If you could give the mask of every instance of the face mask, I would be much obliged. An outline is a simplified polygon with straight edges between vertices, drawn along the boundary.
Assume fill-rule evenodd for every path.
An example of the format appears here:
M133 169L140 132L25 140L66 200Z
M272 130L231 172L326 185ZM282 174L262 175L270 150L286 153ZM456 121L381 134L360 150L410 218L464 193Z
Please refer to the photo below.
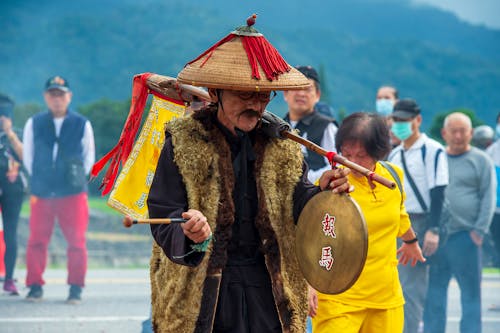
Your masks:
M410 137L412 135L412 131L411 127L412 121L407 121L409 122L394 122L392 125L391 130L396 137L400 140L403 141Z
M392 100L388 99L379 99L377 100L376 101L376 112L383 116L388 116L393 110L393 104Z
M495 136L496 138L500 138L500 124L498 124L496 125Z

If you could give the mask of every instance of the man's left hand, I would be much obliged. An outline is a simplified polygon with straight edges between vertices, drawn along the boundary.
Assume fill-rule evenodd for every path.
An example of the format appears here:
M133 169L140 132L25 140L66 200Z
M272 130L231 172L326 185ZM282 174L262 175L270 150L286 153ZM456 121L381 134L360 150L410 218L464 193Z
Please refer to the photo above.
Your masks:
M475 245L479 247L482 246L483 241L483 237L474 230L471 230L470 232L470 236L472 240L475 244Z
M331 189L335 193L341 193L346 192L348 193L353 191L353 187L348 182L347 176L350 172L350 169L346 168L340 168L338 169L328 170L324 172L321 176L319 180L319 185L322 190Z
M423 253L425 257L431 256L435 253L438 248L439 242L439 234L436 234L428 230L425 234L424 238L423 247Z

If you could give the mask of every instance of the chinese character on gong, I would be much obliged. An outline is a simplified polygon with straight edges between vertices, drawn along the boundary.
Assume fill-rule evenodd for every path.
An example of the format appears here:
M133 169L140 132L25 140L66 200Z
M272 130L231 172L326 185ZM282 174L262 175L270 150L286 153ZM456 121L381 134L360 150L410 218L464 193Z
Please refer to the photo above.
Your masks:
M322 248L322 255L320 260L319 261L319 265L329 271L333 265L334 259L331 252L332 248L329 246Z
M327 212L322 222L323 227L323 231L326 236L329 236L333 238L336 238L335 229L335 220L336 220L335 216L330 216Z

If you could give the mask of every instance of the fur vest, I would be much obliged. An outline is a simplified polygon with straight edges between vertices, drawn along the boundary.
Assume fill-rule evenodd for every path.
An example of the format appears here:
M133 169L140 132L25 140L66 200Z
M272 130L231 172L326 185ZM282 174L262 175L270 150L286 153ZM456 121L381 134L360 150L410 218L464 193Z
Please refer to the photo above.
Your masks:
M151 260L151 279L153 327L156 332L211 332L215 314L222 272L227 260L227 250L235 214L232 193L235 181L232 165L230 148L221 132L211 121L210 110L204 110L189 117L173 120L166 127L172 136L175 160L186 187L189 207L203 212L211 227L215 241L211 243L201 263L196 267L189 267L172 263L164 254L155 242ZM255 174L259 207L256 219L256 226L259 232L266 264L272 283L272 289L283 332L304 332L307 313L307 285L299 268L295 252L295 226L292 213L294 189L302 174L302 155L299 145L289 140L270 139L258 133L254 149L256 155Z

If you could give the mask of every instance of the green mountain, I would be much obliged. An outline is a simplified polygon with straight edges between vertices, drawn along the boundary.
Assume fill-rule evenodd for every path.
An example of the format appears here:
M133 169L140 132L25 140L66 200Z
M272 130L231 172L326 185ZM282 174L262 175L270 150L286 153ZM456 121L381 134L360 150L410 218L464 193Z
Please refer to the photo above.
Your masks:
M310 64L322 69L324 98L337 109L344 109L348 112L373 109L376 88L383 84L392 84L398 87L401 97L414 97L422 107L425 125L429 125L435 113L456 108L474 109L478 116L488 123L492 123L500 107L500 31L464 23L449 13L429 7L416 7L408 0L340 0L332 1L310 0L306 2L257 0L250 2L223 0L200 1L160 0L98 0L52 1L16 0L0 3L0 91L10 94L19 103L35 102L42 104L42 86L49 76L59 74L66 77L74 90L74 104L78 106L100 99L123 100L130 97L132 75L143 72L153 72L174 77L187 61L191 60L237 26L244 24L246 17L255 12L259 15L256 27L277 47L291 65ZM281 98L276 98L270 109L282 115L286 108Z

